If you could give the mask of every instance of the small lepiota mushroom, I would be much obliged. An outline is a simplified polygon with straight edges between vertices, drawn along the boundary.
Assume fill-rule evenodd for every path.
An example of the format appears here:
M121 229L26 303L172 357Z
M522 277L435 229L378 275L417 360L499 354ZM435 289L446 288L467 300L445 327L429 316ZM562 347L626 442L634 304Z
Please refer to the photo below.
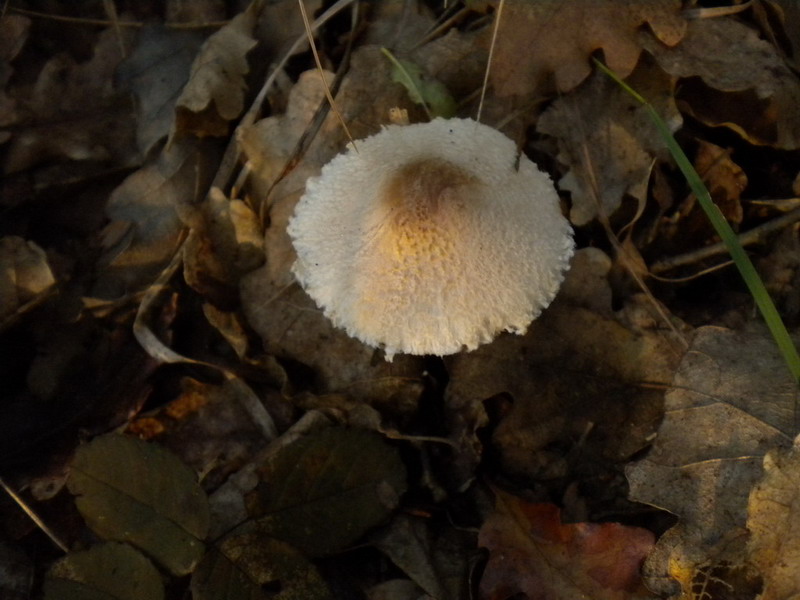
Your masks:
M555 298L574 248L571 227L560 211L559 199L550 178L523 155L518 155L514 142L497 130L469 119L437 119L424 124L386 126L380 133L357 142L357 149L340 154L322 168L321 176L309 179L288 228L298 257L292 269L297 280L334 325L368 345L383 348L389 361L395 353L446 355L472 349L495 338L503 330L523 335L531 321Z

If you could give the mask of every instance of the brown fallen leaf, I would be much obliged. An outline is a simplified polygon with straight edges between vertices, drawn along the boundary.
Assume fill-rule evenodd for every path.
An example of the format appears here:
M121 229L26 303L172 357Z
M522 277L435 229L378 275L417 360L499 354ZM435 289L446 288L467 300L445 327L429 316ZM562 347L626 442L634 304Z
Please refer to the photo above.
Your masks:
M533 504L497 490L495 511L486 519L479 532L479 544L491 551L480 585L481 598L488 600L505 600L523 594L530 600L573 600L577 598L612 600L649 597L642 584L639 572L642 562L654 543L654 536L649 530L612 523L585 523L561 524L559 508L550 504Z
M103 243L105 252L101 262L101 268L91 293L94 298L117 298L151 283L177 249L183 224L178 215L178 206L192 202L198 189L204 189L211 174L199 168L214 157L207 147L175 144L149 163L126 178L112 193L106 206L106 213L111 220Z
M557 99L541 116L537 124L538 131L557 138L559 147L558 160L569 168L568 172L559 182L560 187L571 192L573 202L569 218L575 225L585 225L599 214L610 217L620 205L624 195L632 196L642 205L646 200L650 173L656 156L666 157L665 147L646 110L599 70L578 89ZM672 97L674 85L672 78L652 64L651 60L643 60L628 80L629 84L651 101L655 109L674 131L680 127L682 120Z
M800 296L795 292L800 286L800 242L797 225L789 228L780 234L771 246L768 252L755 264L771 296L776 303L788 327L795 327L800 321Z
M0 584L0 591L7 600L25 600L30 597L34 578L32 561L19 544L3 541L0 545L0 570L4 575L3 580Z
M757 31L734 18L724 17L712 19L700 19L691 21L684 39L677 46L668 47L647 36L641 36L642 43L665 71L678 77L700 77L706 85L682 85L679 98L690 113L705 123L716 126L723 125L732 128L752 143L773 145L783 149L797 149L800 144L800 80L784 62L774 46L760 37Z
M730 151L702 139L696 139L697 148L694 158L694 166L704 181L714 202L735 229L742 221L744 214L741 202L741 196L748 183L747 176L739 165L732 160ZM683 252L686 248L701 247L718 238L705 213L697 202L694 195L690 194L685 200L670 208L670 216L662 218L657 231L658 237L675 250L665 250L666 254Z
M447 414L454 442L462 449L458 456L465 474L473 471L467 459L477 461L480 450L474 431L485 424L484 400L503 394L510 396L513 405L494 431L491 440L503 473L525 481L566 476L569 466L562 451L548 451L553 445L571 447L581 438L581 455L589 461L598 460L590 473L625 460L647 445L660 417L662 393L654 384L670 382L679 354L665 333L624 324L624 311L615 316L610 307L611 291L605 278L610 260L578 254L566 279L563 293L530 327L525 336L503 335L489 345L444 359L450 378L446 393ZM608 305L599 306L599 297L606 297Z
M174 400L147 416L140 416L128 426L126 431L142 439L153 440L173 451L186 464L203 475L203 485L212 489L247 462L253 454L275 435L274 425L264 426L250 406L253 399L258 400L242 380L231 379L218 386L204 383L185 377L181 382L181 393Z
M475 548L476 539L474 533L449 527L435 533L425 520L404 515L399 515L389 525L374 538L373 544L432 598L439 600L458 600L469 595L467 584L469 580L469 559Z
M741 205L741 195L748 183L748 179L742 168L731 159L730 152L709 142L699 139L699 145L695 160L695 168L702 177L714 202L720 209L728 221L735 225L741 223L743 216L743 211Z
M303 21L299 12L296 0L275 0L262 4L256 30L256 36L264 47L271 60L276 60L288 51L297 38L306 35ZM322 0L305 0L304 4L309 15L316 15L323 4ZM302 46L297 52L303 52Z
M221 306L234 305L238 302L238 288L240 277L258 267L264 262L264 246L262 230L257 217L250 207L241 200L228 198L217 188L212 188L204 201L198 205L183 206L180 216L190 230L184 249L184 276L187 283L198 292Z
M114 88L114 73L122 58L118 39L112 27L99 34L90 60L80 63L67 53L56 54L43 65L34 86L8 90L15 100L19 118L16 124L18 130L9 142L8 152L3 165L6 173L20 171L43 163L49 160L98 161L128 167L139 163L139 156L134 141L134 122L130 117L131 105L128 93Z
M547 76L554 76L556 90L563 92L571 90L583 81L591 72L589 56L598 49L603 50L606 63L624 79L633 71L641 52L641 46L637 36L639 28L647 22L659 41L669 46L677 44L684 35L686 24L680 14L681 4L678 0L634 0L621 4L613 0L596 0L592 2L563 2L559 0L545 0L532 2L518 1L506 2L499 30L491 74L491 80L495 93L501 96L530 94L536 91L546 91Z
M764 580L764 587L759 600L781 600L800 596L800 497L800 438L796 438L793 448L769 451L763 459L764 475L752 490L749 497L747 527L751 535L748 544L749 559L758 567Z
M21 50L28 37L31 21L26 17L15 15L3 15L0 19L0 127L6 127L12 125L19 117L16 110L16 100L7 94L6 87L14 71L11 63ZM0 132L0 144L10 138L10 132Z
M699 577L726 563L741 567L748 494L762 474L762 457L770 448L788 446L794 426L796 387L769 335L761 328L738 332L717 327L703 327L697 331L691 346L684 356L665 399L665 416L651 451L645 459L629 466L626 472L630 485L630 498L665 509L678 516L678 524L663 535L644 565L648 587L663 595L688 594Z
M45 253L39 246L32 242L16 236L0 237L0 330L6 327L11 320L43 299L56 283Z
M768 4L777 14L780 20L782 27L781 33L785 36L789 43L790 57L796 68L800 57L800 5L793 0L768 0L763 4ZM759 17L762 15L757 13Z
M250 71L246 57L248 52L256 46L257 42L252 36L256 20L257 3L255 3L207 39L194 61L188 81L176 103L176 114L170 140L174 139L176 135L192 134L198 137L213 136L225 136L228 132L228 123L240 115L244 107L244 96L246 89L245 76Z
M365 591L367 600L433 600L430 596L425 595L422 591L413 581L406 579L392 579L373 586Z
M204 39L202 32L150 26L141 30L131 53L120 65L117 71L117 81L131 90L136 97L136 135L138 147L142 155L146 156L157 143L169 134L175 118L175 102L188 79L191 65Z

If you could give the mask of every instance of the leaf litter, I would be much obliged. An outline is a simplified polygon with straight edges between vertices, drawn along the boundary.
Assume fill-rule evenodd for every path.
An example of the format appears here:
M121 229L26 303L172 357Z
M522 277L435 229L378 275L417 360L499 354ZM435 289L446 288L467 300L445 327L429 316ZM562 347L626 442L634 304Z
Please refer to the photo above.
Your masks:
M14 2L0 20L0 140L5 177L2 183L3 345L19 350L0 359L9 398L0 416L21 447L0 456L0 472L72 548L62 558L3 502L0 523L13 551L35 550L41 575L19 595L44 592L46 598L100 592L114 598L333 598L588 597L724 597L733 590L745 597L783 598L797 593L792 517L796 512L795 383L787 379L737 282L723 270L678 284L652 279L649 266L714 242L645 114L591 66L595 52L650 100L686 147L724 215L744 233L781 215L778 201L796 195L796 11L791 4L769 0L727 16L689 20L678 1L611 3L582 7L506 1L483 120L510 135L557 183L581 247L558 299L522 336L505 335L473 352L445 358L400 356L393 362L336 330L292 279L294 252L285 228L308 179L346 146L347 138L325 104L322 82L311 60L296 0L243 5L214 3L158 8L146 1L84 38L84 22L54 29L47 16L18 13ZM339 110L356 139L378 132L393 108L405 109L413 123L428 120L420 101L469 117L477 108L498 2L425 2L373 5L306 3ZM791 225L753 249L790 316L797 285L790 262L798 229ZM50 7L80 19L107 19L107 13L57 2ZM705 273L706 262L690 261L669 268L679 275ZM274 67L288 56L273 85L253 102ZM388 48L407 74L402 78L380 48ZM71 229L63 229L63 213L75 206ZM123 425L127 434L95 437ZM651 288L642 291L625 266ZM131 325L148 354L134 345Z

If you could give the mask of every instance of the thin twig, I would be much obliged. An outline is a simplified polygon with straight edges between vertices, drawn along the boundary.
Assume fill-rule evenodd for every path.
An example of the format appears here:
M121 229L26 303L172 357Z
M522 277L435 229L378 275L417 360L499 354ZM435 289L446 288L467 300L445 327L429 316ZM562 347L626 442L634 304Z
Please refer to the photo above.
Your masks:
M753 0L749 0L743 4L730 6L708 7L682 10L681 16L688 20L692 20L710 18L717 18L740 13L750 8Z
M126 59L127 56L127 52L124 41L117 11L113 0L103 0L104 9L111 22L120 48L121 56Z
M666 283L673 284L684 283L698 279L704 276L736 264L733 260L728 260L684 277L671 278L655 275L651 270L648 274L649 277L655 280Z
M317 50L308 17L303 0L298 0L299 5L304 25L310 46L325 90L326 96L331 107L340 123L355 151L358 152L355 141L351 135L349 130L336 104L326 80L320 59Z
M0 477L0 485L5 491L20 507L28 516L50 539L57 547L65 553L69 553L69 548L58 536L53 530L49 528L30 506Z
M500 0L497 9L490 47L488 59L482 87L478 110L477 112L476 121L480 122L483 107L484 103L486 90L490 73L495 47L505 0Z
M261 109L269 91L290 59L306 39L306 34L297 37L291 47L288 48L265 81L248 110L240 120L237 126L237 132L254 124L261 114ZM241 146L235 133L231 137L212 185L221 189L225 189L232 178L232 174L239 162ZM311 24L312 32L320 27L346 7L352 4L354 0L339 0L330 7Z
M630 266L630 258L627 251L610 225L608 217L602 207L599 197L599 185L595 175L595 170L585 142L582 146L584 165L591 184L592 195L598 208L597 217L614 249L618 256L622 256L627 258L623 263L627 272L650 301L663 321L685 348L689 348L689 343L683 334L679 331L662 306L655 298L647 285L637 271Z
M101 19L77 17L73 17L62 15L57 15L15 7L7 6L9 11L19 14L36 18L83 25L98 26L107 27L115 25L128 28L143 28L148 23L132 21L119 21L115 22L105 19ZM212 21L214 22L200 23L193 22L191 23L166 23L162 26L172 29L192 29L221 28L230 21Z
M721 241L680 255L661 260L651 265L650 272L659 273L673 269L677 267L695 263L713 256L728 253L726 245ZM751 245L762 241L765 236L800 221L800 209L796 209L786 214L738 235L739 242L742 246Z
M466 7L456 11L452 16L447 17L440 23L436 25L430 30L425 35L420 41L413 46L412 50L415 50L440 36L443 33L448 30L469 13L469 9Z

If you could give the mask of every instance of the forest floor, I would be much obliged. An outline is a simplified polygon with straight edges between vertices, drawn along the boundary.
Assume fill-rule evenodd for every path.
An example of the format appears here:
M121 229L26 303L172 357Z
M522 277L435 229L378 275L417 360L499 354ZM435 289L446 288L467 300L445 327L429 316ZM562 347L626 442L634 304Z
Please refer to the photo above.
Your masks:
M432 0L304 1L339 116L329 109L324 82L311 53L297 0L10 1L3 3L0 24L0 451L0 595L4 599L367 599L371 600L737 598L786 599L800 595L800 470L798 388L747 289L644 108L594 65L600 59L645 97L668 125L748 252L791 333L800 326L800 6L792 0L697 2L674 0L506 0ZM341 120L356 141L378 133L401 108L413 124L436 118L476 118L500 131L553 180L577 246L557 297L522 335L503 333L472 351L443 356L386 355L337 329L294 278L295 251L286 227L310 179L349 144Z

